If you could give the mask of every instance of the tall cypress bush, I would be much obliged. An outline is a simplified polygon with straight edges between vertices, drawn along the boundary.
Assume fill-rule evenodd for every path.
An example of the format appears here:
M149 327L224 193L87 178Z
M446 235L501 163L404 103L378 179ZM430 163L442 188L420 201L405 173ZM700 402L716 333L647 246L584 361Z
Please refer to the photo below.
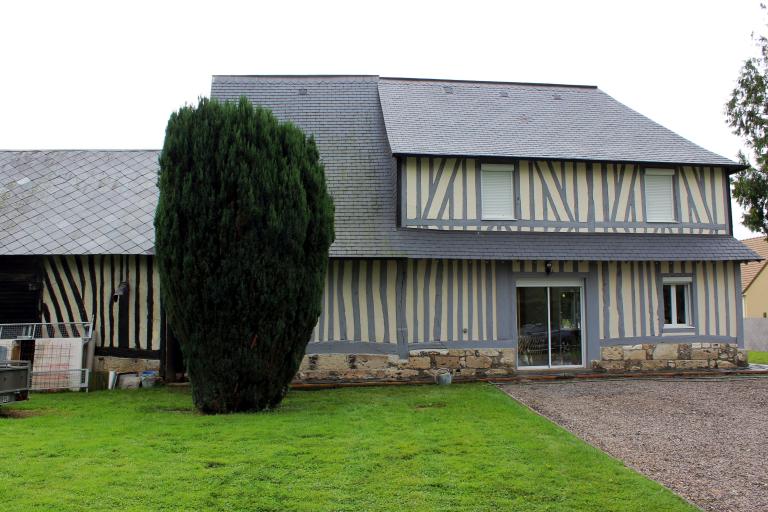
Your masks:
M328 259L328 249L333 240L333 201L326 190L324 172L314 140L292 124L279 122L267 109L253 107L244 97L237 103L222 103L204 98L195 106L185 106L170 116L160 160L159 201L155 215L156 251L163 301L171 326L179 339L192 386L194 402L198 409L209 414L272 408L279 404L297 370L319 315Z

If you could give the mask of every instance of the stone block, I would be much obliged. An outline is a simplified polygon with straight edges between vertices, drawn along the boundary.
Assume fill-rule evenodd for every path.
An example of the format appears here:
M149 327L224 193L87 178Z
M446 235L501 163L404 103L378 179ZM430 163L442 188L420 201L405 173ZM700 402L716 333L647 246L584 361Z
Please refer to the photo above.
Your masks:
M350 369L347 356L343 354L319 354L317 357L316 367L318 371L342 371Z
M667 360L659 360L655 359L653 360L649 360L641 361L641 368L644 370L652 370L667 369Z
M625 361L610 360L600 362L602 368L608 371L625 371Z
M468 368L491 368L492 364L492 359L487 356L470 356L472 355L466 357L465 361Z
M681 369L699 369L708 368L708 360L678 360L676 363L676 368Z
M638 361L647 359L647 354L646 350L640 349L631 349L625 348L623 351L623 359L630 361Z
M435 357L435 363L436 367L441 368L458 368L460 365L460 357L456 356L440 355Z
M347 369L346 371L340 372L340 377L344 380L368 380L376 378L380 371L367 369Z
M692 348L691 355L691 359L696 360L702 360L717 359L719 354L719 350L715 349L707 348Z
M717 364L717 368L724 369L735 369L738 367L735 363L728 361L717 361L716 364Z
M624 349L620 346L610 346L601 348L601 355L602 359L607 361L620 360L624 359Z
M389 379L400 380L407 380L418 376L422 373L420 371L412 369L396 369L392 368L384 371L385 376Z
M483 371L486 376L513 376L517 373L513 369L509 368L491 368Z
M386 369L389 365L389 355L357 355L355 361L357 368L364 369Z
M447 355L450 356L459 357L463 357L469 355L475 355L475 351L474 350L466 349L450 349L447 351Z
M476 352L478 356L497 357L501 354L499 349L478 349Z
M295 378L295 380L307 382L325 381L334 380L339 380L339 372L313 371L309 371L307 372L300 372Z
M401 367L405 368L416 369L427 369L431 368L431 356L418 356L416 357L410 357Z
M517 349L502 349L500 352L501 357L499 362L503 365L507 366L516 367Z
M653 360L675 360L679 358L678 348L678 344L670 344L660 343L655 346L652 353Z
M420 356L433 354L436 355L448 355L448 349L421 349L419 350L413 350L409 351L409 355L414 356Z

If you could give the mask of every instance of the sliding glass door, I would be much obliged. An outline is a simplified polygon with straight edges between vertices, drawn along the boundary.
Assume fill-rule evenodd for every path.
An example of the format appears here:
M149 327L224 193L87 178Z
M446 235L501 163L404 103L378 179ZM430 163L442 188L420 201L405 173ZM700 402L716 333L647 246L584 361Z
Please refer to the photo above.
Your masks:
M518 367L541 368L583 366L582 323L583 313L582 302L582 287L579 283L562 282L544 286L533 281L524 280L517 283Z

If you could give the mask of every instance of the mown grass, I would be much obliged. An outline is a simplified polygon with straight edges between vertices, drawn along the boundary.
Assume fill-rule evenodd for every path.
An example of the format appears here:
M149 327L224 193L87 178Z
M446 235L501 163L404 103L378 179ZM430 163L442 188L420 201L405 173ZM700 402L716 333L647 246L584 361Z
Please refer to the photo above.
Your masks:
M489 384L363 388L292 392L278 411L268 413L205 417L193 412L189 391L168 389L36 395L28 402L0 409L0 492L4 510L147 510L380 511L403 510L436 511L657 511L695 510L680 498L522 406Z
M750 363L761 364L768 364L768 352L754 351L748 351L748 360Z

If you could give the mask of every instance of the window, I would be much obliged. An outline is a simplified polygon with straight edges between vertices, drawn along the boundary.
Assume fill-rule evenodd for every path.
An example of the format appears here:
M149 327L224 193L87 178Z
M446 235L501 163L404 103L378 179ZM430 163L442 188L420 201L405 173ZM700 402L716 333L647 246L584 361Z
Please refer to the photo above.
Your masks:
M647 218L648 222L675 222L674 203L674 192L673 179L674 171L671 169L645 169L645 195Z
M483 164L481 168L481 188L482 220L501 220L514 219L514 187L513 176L514 166L507 164Z
M684 327L692 327L691 310L690 304L691 300L691 278L683 277L663 278L663 300L664 322L665 327L677 328Z

